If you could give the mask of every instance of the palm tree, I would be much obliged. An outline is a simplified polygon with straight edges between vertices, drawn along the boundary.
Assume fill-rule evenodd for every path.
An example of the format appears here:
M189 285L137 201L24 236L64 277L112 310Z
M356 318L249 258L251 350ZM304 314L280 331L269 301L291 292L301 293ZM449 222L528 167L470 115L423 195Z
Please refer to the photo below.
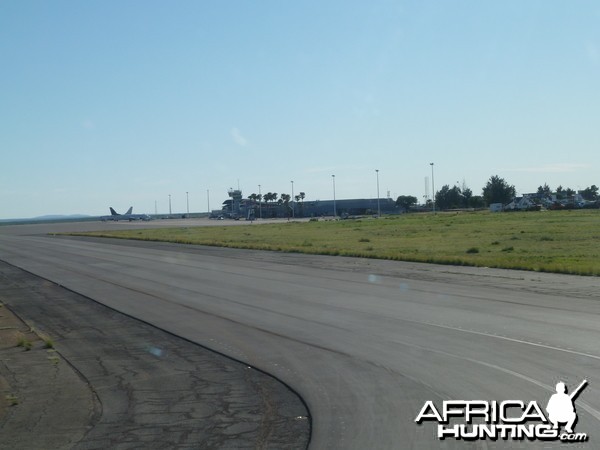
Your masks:
M288 218L289 221L290 213L290 208L289 203L291 199L291 196L288 194L281 194L280 199L280 204L283 204L285 207L285 211Z
M301 215L304 216L304 211L303 204L305 196L305 194L304 192L300 192L299 196L301 201Z
M263 195L263 198L266 203L267 201L267 205L270 202L275 202L275 201L277 198L278 194L277 193L273 193L269 192L268 193ZM272 214L270 214L268 215L272 216ZM270 205L269 208L271 209Z
M248 200L252 201L251 202L251 207L249 207L246 201L246 207L247 215L251 209L252 213L253 215L256 206L257 198L258 200L258 195L254 193L253 193L248 196Z

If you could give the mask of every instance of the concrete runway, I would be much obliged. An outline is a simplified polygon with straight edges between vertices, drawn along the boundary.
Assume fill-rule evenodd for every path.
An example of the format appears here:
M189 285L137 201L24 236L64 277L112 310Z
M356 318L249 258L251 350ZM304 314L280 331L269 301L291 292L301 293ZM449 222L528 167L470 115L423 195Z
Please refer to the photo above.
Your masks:
M425 402L461 399L538 401L544 407L559 380L573 388L585 378L590 382L576 402L579 421L575 431L589 434L589 442L577 448L599 448L600 436L600 285L598 278L486 269L453 267L369 260L111 240L68 238L36 234L44 230L67 228L72 225L0 227L0 258L138 318L267 371L294 387L309 405L313 420L312 448L519 448L559 448L560 442L474 441L437 440L434 424L415 425L414 419ZM110 228L146 225L110 223ZM108 225L88 223L84 227L100 229Z

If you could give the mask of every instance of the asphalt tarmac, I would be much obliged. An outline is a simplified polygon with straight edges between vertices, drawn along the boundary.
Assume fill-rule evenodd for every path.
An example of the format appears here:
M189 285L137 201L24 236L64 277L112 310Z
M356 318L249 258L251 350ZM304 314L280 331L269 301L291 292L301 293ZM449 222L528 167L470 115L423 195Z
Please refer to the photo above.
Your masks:
M560 448L560 442L438 440L434 423L415 424L415 418L428 399L439 405L445 400L535 400L544 407L560 380L572 389L586 378L589 384L575 401L579 419L575 431L588 434L590 440L577 448L597 448L600 441L600 295L598 278L476 268L453 267L346 258L186 246L170 244L60 237L36 234L42 229L32 226L27 229L0 229L0 258L125 313L271 373L294 388L308 404L313 421L311 448Z
M310 417L301 399L285 385L267 374L122 314L48 281L0 261L0 316L6 317L7 307L27 321L8 328L24 331L33 344L30 352L14 345L5 346L0 335L0 393L16 399L17 405L0 412L0 450L61 449L88 450L117 449L305 449L310 437ZM47 350L36 334L53 340L53 348Z

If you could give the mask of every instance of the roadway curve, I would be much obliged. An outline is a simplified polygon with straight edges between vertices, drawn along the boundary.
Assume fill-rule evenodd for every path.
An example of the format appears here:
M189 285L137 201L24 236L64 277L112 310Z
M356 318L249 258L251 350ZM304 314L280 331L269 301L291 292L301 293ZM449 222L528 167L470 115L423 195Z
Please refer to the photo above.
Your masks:
M536 400L544 406L560 379L572 388L584 378L590 382L576 402L579 419L576 431L590 435L589 448L597 448L600 436L600 298L598 278L555 275L515 271L451 267L355 259L125 241L14 234L14 229L0 230L0 258L128 314L264 370L285 381L300 393L311 410L313 422L312 448L414 448L482 446L515 448L516 442L491 442L437 441L433 424L418 426L413 421L426 400L471 399L503 400L508 399ZM526 447L552 448L553 443L527 442ZM38 228L20 228L32 234Z

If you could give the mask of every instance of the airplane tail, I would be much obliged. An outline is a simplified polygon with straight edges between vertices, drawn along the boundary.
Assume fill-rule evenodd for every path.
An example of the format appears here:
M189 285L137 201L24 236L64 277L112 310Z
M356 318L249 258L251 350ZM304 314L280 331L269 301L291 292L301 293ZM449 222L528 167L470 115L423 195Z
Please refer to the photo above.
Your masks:
M130 207L125 214L130 215L128 214L132 214L132 208L134 207Z
M111 215L115 216L119 214L111 207L110 208Z

